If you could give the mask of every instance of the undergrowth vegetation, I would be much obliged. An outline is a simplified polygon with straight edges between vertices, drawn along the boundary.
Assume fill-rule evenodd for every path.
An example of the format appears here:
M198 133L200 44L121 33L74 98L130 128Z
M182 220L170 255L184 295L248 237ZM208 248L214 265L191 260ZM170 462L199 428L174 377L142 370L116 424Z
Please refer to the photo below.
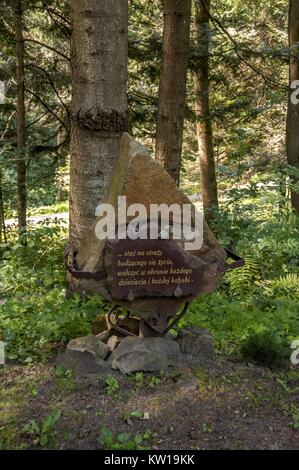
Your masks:
M209 295L200 296L191 306L188 315L180 324L194 324L207 327L213 333L219 353L229 354L242 354L243 358L272 365L281 363L283 358L290 356L290 343L299 336L299 219L287 206L282 206L280 195L273 191L256 192L254 197L228 199L223 205L219 217L219 237L224 246L230 245L236 253L244 257L246 263L243 268L227 272L217 291Z
M281 364L283 357L290 357L290 342L299 337L299 220L289 208L281 204L280 195L275 190L246 192L225 193L218 216L218 236L224 246L229 246L246 260L245 267L227 273L215 293L201 296L192 303L185 318L181 321L180 325L193 324L208 328L214 336L217 353L236 356L270 365ZM63 262L63 253L67 238L66 222L57 219L53 221L46 220L34 226L27 236L27 247L20 243L11 232L8 243L0 244L0 337L6 344L7 359L28 362L45 359L70 339L90 332L92 322L97 314L106 312L110 306L97 295L84 300L77 297L65 299L65 268Z

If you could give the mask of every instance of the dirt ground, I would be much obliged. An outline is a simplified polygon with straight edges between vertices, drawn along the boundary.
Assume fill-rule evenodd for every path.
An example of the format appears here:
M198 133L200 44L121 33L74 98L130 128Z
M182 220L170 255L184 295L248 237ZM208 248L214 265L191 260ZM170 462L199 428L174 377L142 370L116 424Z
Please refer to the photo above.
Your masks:
M0 367L0 449L48 448L65 449L100 449L137 448L162 449L299 449L299 368L275 372L265 368L221 359L217 363L191 364L187 361L181 372L155 375L136 374L130 377L109 377L105 380L92 378L74 379L67 371L55 369L51 363L40 365L8 365Z

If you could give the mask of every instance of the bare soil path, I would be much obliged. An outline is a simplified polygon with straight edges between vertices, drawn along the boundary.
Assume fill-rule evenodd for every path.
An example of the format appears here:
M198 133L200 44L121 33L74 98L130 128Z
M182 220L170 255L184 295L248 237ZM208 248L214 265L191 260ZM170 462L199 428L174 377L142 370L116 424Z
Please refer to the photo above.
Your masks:
M33 448L83 449L122 448L127 445L158 449L299 449L299 417L296 413L299 408L299 369L273 373L265 368L220 359L217 363L193 364L182 370L180 374L174 373L159 376L148 376L141 374L121 379L116 382L112 379L106 383L88 378L78 380L63 374L51 364L23 366L19 365L8 365L0 368L0 449ZM136 444L134 440L139 434L143 438L141 443ZM129 444L120 444L122 438L129 439Z

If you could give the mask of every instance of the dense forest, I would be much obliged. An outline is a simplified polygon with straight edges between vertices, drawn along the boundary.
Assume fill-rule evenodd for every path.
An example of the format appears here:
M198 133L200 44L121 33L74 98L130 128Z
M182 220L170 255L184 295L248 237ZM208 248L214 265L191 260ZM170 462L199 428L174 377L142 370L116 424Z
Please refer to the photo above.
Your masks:
M299 375L297 355L289 360L299 341L299 0L192 0L0 0L0 101L0 341L5 344L5 367L0 366L0 448L98 448L102 449L271 448L298 448L299 413L298 398ZM226 272L215 291L197 296L174 330L176 335L181 328L196 327L207 329L213 340L217 360L224 361L218 372L201 362L190 380L197 389L179 388L177 405L182 418L181 392L189 402L186 413L192 425L184 421L181 435L174 418L161 427L163 396L177 387L178 377L138 372L124 384L112 375L104 380L103 405L90 401L98 411L84 421L82 408L72 415L71 400L82 392L71 372L58 365L53 372L52 359L72 339L90 334L96 319L108 312L112 305L97 292L82 296L82 288L70 282L63 259L67 242L78 248L94 221L96 207L109 193L120 138L125 131L142 144L169 174L179 188L202 213L221 246L245 259L244 267ZM248 429L243 423L231 428L231 414L238 410L248 416ZM232 408L217 427L217 407L222 408L221 400L232 402ZM42 405L48 385L61 399ZM205 399L213 411L200 421ZM72 421L82 418L82 432L77 435ZM106 427L94 422L95 416L100 416ZM31 408L22 414L28 396ZM276 420L281 430L274 439ZM120 414L113 416L115 400ZM142 392L150 394L142 403ZM95 429L95 436L83 426ZM154 420L148 422L147 409Z

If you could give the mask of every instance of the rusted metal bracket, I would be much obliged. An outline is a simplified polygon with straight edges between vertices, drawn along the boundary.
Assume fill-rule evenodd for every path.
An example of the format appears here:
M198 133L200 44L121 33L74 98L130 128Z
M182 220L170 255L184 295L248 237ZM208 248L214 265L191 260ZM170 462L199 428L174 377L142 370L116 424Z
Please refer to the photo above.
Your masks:
M107 318L108 327L126 336L130 336L137 337L135 334L117 325L117 314L115 322L113 322L113 313L119 306L114 304L107 314L106 318ZM129 311L127 314L127 318L129 315Z
M135 334L117 325L117 318L116 321L113 317L114 312L119 306L117 305L113 305L107 314L107 319L108 327L126 336L138 337ZM181 313L177 314L173 320L163 332L160 332L160 336L164 337L167 333L169 331L176 326L186 313L190 303L186 302L183 309ZM147 321L143 319L141 320L156 334L159 332L153 326L150 321ZM127 315L129 317L129 311Z
M165 336L167 333L169 331L177 325L178 323L183 317L186 313L189 307L190 303L188 302L186 302L183 309L181 313L177 314L176 316L163 333L162 336Z
M244 266L245 264L245 260L229 250L230 249L225 249L225 250L227 254L227 259L231 259L235 261L232 263L226 263L226 270L231 270L239 268Z

